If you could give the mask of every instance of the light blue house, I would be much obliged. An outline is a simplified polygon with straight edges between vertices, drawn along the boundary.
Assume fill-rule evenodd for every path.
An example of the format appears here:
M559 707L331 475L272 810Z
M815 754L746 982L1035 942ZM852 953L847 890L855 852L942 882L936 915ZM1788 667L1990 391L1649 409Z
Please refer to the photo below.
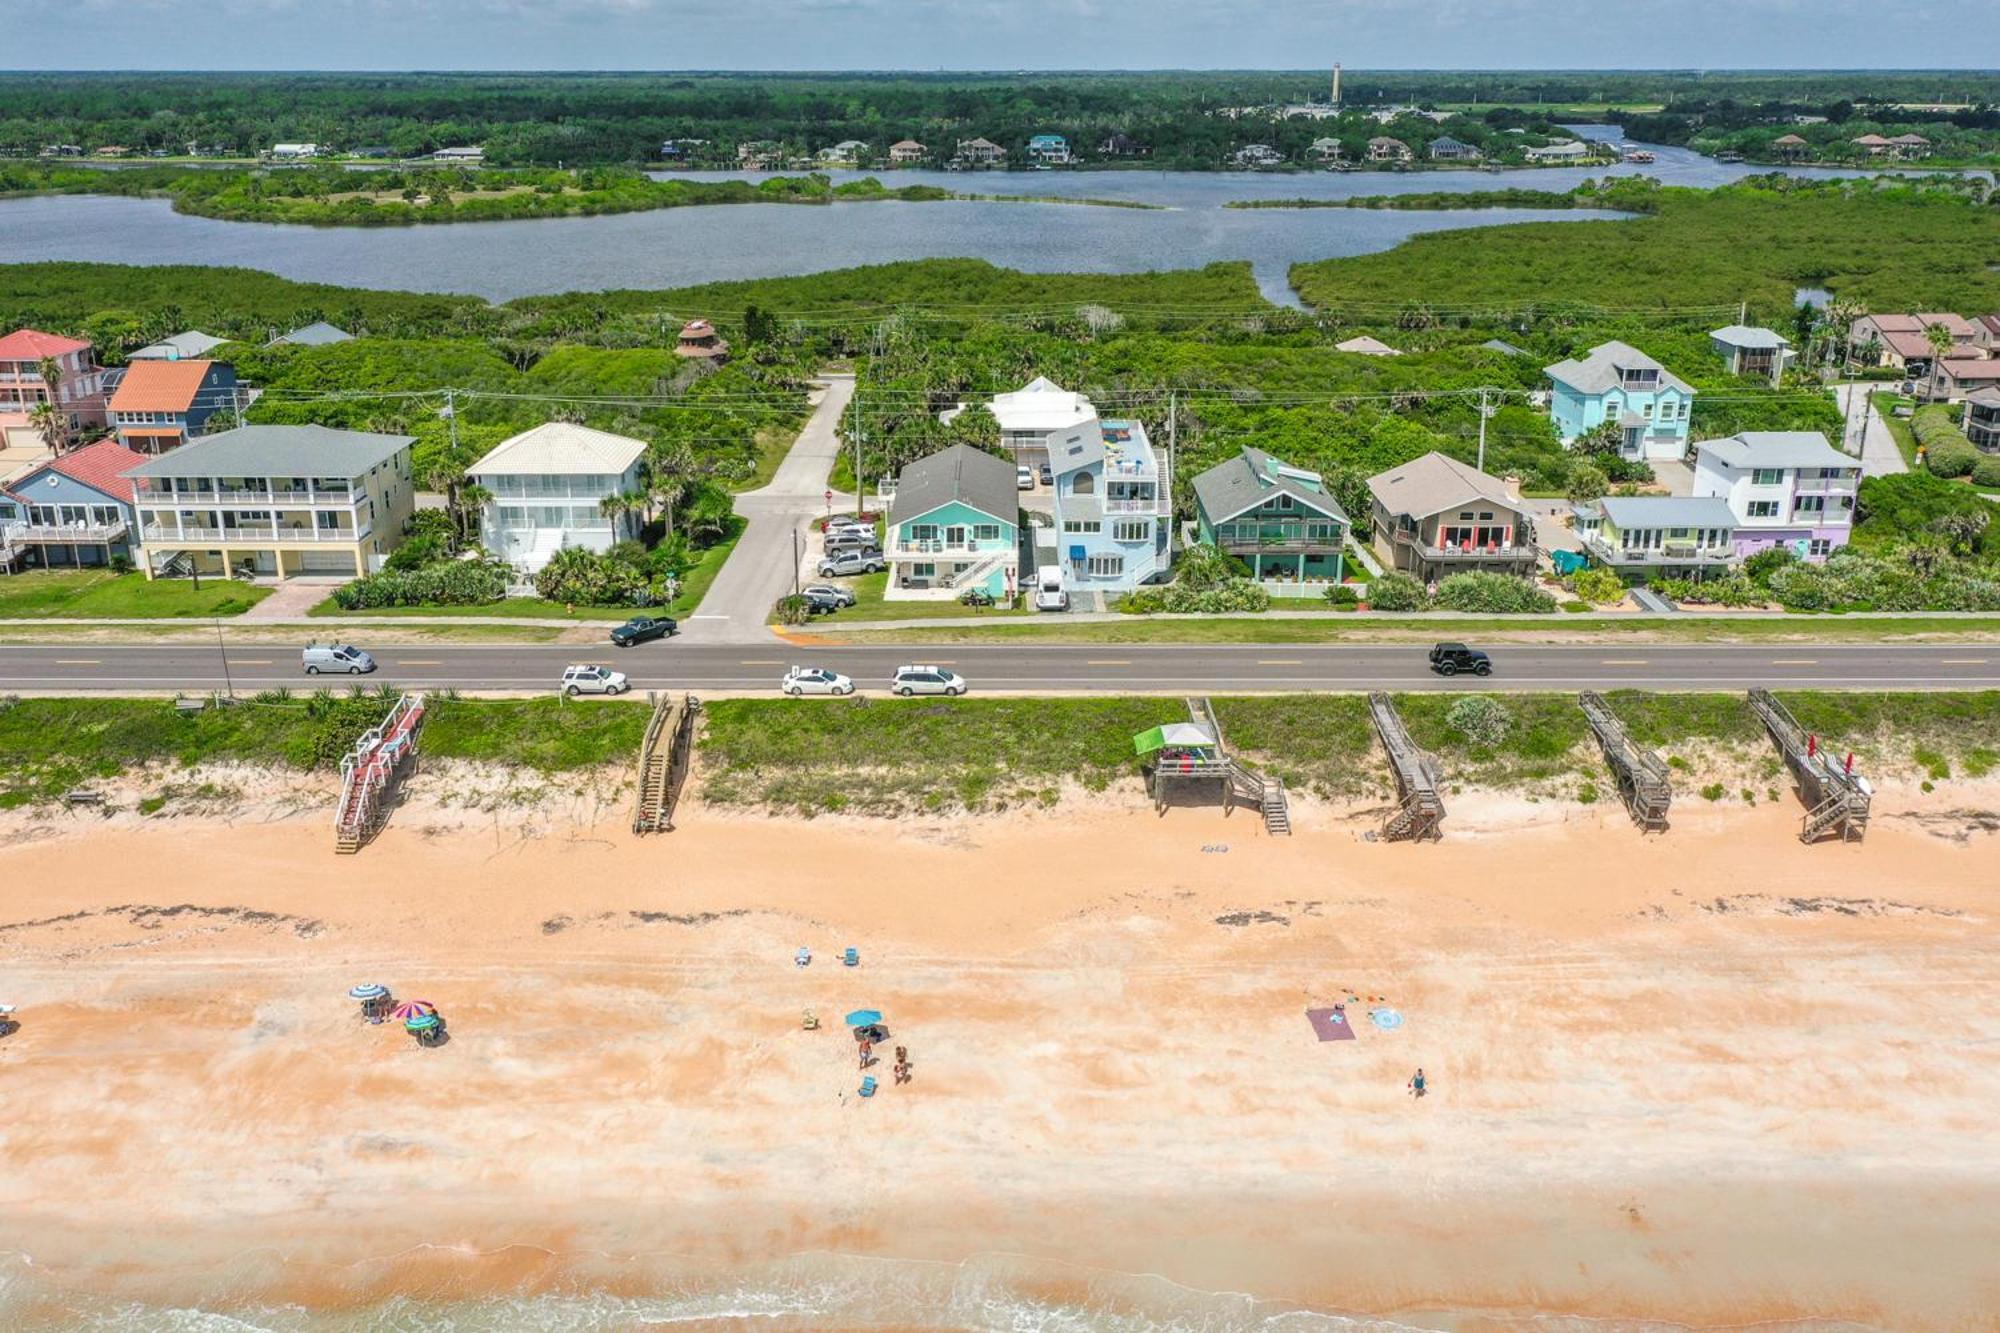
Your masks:
M1049 457L1053 489L1053 533L1066 587L1076 591L1126 592L1165 574L1170 564L1170 490L1168 474L1152 448L1142 424L1134 420L1110 420L1050 442Z
M1071 161L1070 149L1064 136L1052 134L1037 134L1028 140L1026 151L1030 161L1038 165L1063 165Z
M1018 573L1019 495L1016 464L967 445L956 445L906 466L899 475L884 548L890 571L885 597L891 600L951 600L974 588L1001 599L1016 590Z
M1676 460L1686 456L1694 388L1667 371L1659 362L1625 343L1614 341L1593 347L1585 357L1568 359L1544 368L1552 383L1551 417L1563 442L1568 443L1611 420L1620 427L1620 454L1629 459Z
M133 557L134 489L123 473L148 461L110 438L55 458L27 472L0 492L0 571L12 572L22 568L100 567Z

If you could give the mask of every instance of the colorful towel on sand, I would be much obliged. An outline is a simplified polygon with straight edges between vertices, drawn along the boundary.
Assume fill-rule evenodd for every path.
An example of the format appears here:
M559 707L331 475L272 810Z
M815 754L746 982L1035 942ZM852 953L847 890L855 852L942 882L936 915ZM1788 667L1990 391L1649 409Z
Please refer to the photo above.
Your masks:
M1348 1040L1355 1040L1354 1029L1343 1013L1333 1008L1310 1008L1305 1012L1320 1042Z

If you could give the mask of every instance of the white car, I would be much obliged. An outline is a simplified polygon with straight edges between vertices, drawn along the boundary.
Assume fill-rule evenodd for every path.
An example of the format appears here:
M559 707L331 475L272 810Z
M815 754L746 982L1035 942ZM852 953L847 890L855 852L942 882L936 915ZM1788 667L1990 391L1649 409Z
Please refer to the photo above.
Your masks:
M1021 491L1029 491L1035 489L1036 483L1036 474L1030 467L1023 465L1017 467L1017 488Z
M808 694L843 696L852 694L854 689L853 681L847 676L827 669L810 666L792 666L781 681L780 689L788 695L796 697Z
M965 694L967 687L965 680L954 672L944 667L932 665L903 665L898 668L892 677L891 688L895 693L906 697L916 694L940 694L954 696Z
M617 695L630 689L626 674L598 665L579 664L566 667L561 684L562 693L570 697L586 694Z

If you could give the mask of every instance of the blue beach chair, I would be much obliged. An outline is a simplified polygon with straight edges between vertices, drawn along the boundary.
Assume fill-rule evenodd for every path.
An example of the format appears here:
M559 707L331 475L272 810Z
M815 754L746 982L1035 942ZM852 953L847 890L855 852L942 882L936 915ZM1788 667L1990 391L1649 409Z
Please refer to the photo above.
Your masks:
M858 1089L860 1097L871 1097L875 1094L877 1087L877 1080L872 1076L864 1076Z
M858 949L854 947L847 947L842 958L844 965L852 967L859 965L859 958Z

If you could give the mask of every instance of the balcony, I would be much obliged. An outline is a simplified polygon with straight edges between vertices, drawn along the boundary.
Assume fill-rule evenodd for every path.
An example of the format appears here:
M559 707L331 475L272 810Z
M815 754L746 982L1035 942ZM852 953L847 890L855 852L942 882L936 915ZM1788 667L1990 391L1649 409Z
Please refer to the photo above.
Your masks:
M1397 533L1394 538L1395 544L1414 553L1424 561L1445 564L1486 565L1497 564L1510 566L1531 567L1535 562L1535 548L1532 544L1518 543L1473 545L1457 545L1442 547L1426 544L1415 534Z
M0 545L34 545L105 544L121 540L129 529L124 519L107 524L50 525L26 523L12 523L0 528Z
M164 526L148 524L143 528L143 539L146 545L176 545L203 544L217 546L249 544L254 545L289 543L317 544L322 543L349 544L365 538L372 532L372 524L355 529L337 528L254 526L242 525L224 528L186 525Z
M1584 537L1584 544L1589 553L1606 564L1620 567L1674 565L1727 566L1736 560L1736 552L1732 544L1706 545L1690 541L1665 541L1659 547L1631 548L1612 545L1595 534Z
M890 542L885 551L885 558L892 560L930 559L941 555L960 557L990 554L1014 549L1011 543L994 541L982 543L976 540L950 541L940 538L934 539Z

